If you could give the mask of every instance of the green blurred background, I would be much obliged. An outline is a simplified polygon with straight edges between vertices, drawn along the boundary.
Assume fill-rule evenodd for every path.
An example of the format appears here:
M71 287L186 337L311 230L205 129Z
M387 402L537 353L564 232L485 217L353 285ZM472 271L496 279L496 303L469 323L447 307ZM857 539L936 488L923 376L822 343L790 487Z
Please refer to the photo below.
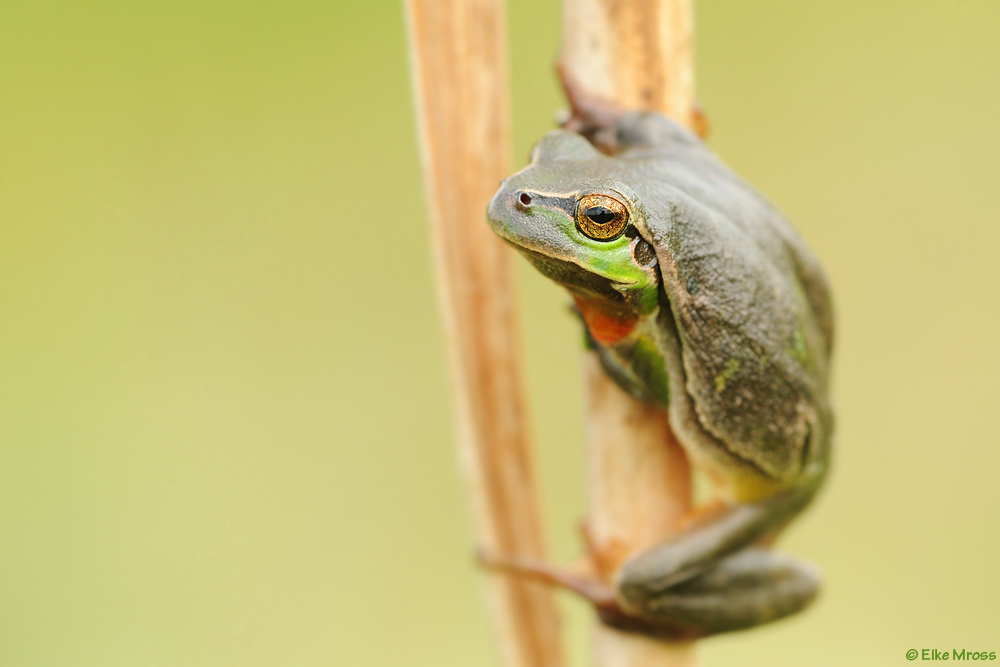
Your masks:
M471 560L469 531L453 452L454 432L426 229L399 2L9 2L0 4L0 666L253 665L492 665L495 658ZM823 567L826 592L809 614L764 629L702 642L702 665L903 665L907 648L1000 650L1000 450L994 418L1000 396L998 186L1000 170L1000 6L995 0L844 2L697 0L697 82L717 153L788 212L824 262L833 285L839 314L835 390L839 414L837 467L824 496L784 540L785 548ZM561 293L518 260L530 385L553 553L564 561L579 553L575 527L584 499L577 331ZM551 68L558 40L558 3L517 0L509 4L516 167L563 104ZM588 609L561 596L574 664L585 665Z

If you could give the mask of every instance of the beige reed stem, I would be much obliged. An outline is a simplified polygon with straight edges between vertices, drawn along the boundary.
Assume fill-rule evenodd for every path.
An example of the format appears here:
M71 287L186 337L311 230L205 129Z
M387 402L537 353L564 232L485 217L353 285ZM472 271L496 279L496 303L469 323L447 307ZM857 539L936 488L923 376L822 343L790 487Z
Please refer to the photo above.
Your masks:
M484 220L486 205L501 178L510 173L510 131L506 60L503 0L406 0L411 66L439 292L457 412L460 456L478 546L493 553L545 556L524 399L509 250L496 238ZM563 667L557 615L549 589L520 577L486 574L488 601L504 667Z
M594 354L588 354L584 361L588 414L589 503L588 528L607 577L626 556L660 541L670 533L680 516L690 510L691 484L689 464L672 433L663 412L642 404L618 388L603 372ZM623 108L659 110L690 127L695 123L692 8L690 0L563 0L563 46L559 65L566 79L588 98L609 102ZM609 629L597 623L594 629L593 647L595 667L689 667L695 663L693 644L655 641Z

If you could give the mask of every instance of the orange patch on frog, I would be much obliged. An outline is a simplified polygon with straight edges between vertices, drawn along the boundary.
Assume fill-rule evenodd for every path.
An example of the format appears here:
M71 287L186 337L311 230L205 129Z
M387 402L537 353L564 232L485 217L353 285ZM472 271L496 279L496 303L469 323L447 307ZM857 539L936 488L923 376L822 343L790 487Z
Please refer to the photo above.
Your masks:
M635 327L638 321L638 316L619 309L603 299L590 299L573 294L574 302L584 320L592 338L603 345L612 345L627 336Z

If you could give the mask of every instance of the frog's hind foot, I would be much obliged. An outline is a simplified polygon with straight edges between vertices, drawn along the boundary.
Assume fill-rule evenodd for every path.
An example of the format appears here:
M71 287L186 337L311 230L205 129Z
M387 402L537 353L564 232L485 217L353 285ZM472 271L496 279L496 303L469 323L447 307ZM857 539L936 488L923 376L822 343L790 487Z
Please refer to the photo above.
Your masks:
M586 599L599 608L619 609L613 589L597 580L570 569L557 566L541 559L519 556L504 556L493 554L480 550L476 555L479 564L489 569L532 579L546 584L571 590Z
M665 588L656 588L643 581L620 580L621 603L626 613L622 618L601 614L606 623L614 627L653 636L691 638L749 628L786 617L804 609L818 594L820 578L817 571L810 565L782 554L759 548L749 548L719 560L714 566L700 574Z

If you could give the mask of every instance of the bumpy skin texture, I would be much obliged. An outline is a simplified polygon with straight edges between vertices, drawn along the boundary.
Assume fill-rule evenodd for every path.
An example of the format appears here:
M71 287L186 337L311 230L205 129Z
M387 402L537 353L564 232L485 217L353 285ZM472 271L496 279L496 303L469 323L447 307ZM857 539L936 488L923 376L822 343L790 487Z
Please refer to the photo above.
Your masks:
M767 555L749 560L738 553L784 525L811 500L828 467L833 419L827 395L833 319L828 289L817 260L779 212L710 153L697 137L657 113L632 113L621 118L614 127L615 153L603 155L579 134L552 131L535 147L530 166L505 180L487 211L491 226L546 275L569 289L606 371L627 391L668 411L672 427L691 458L724 487L735 504L729 511L626 563L617 581L621 626L652 634L700 635L754 625L795 611L812 599L818 580L804 565L798 568L800 579L788 578L788 559L765 563ZM613 197L628 208L628 227L611 241L590 239L575 222L579 198L593 194ZM705 601L725 598L720 589L706 595L709 576L744 595L728 605L746 608L739 618ZM678 618L677 609L690 609L691 594L719 613L701 611ZM760 565L756 588L747 595L747 563ZM739 577L726 577L727 559L738 557Z

